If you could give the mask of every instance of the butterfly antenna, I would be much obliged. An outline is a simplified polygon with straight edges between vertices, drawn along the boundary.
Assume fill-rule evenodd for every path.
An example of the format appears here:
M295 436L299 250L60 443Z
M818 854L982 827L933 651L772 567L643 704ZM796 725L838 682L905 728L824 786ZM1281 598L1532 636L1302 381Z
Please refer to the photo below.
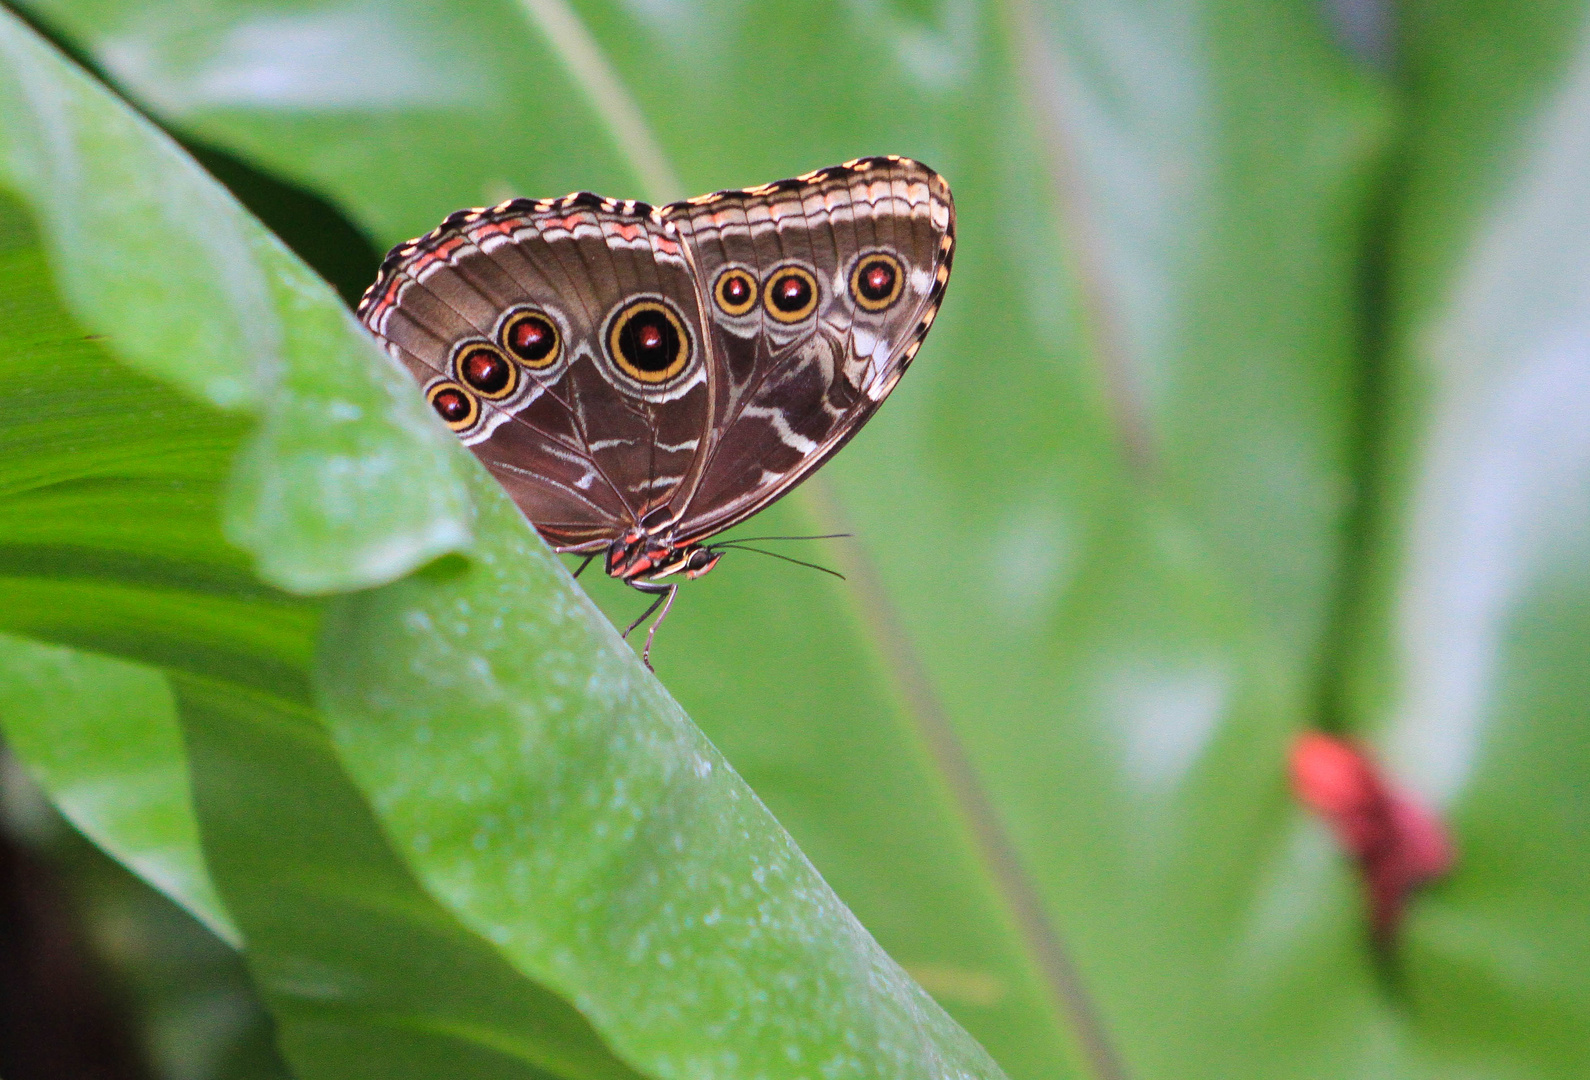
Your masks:
M834 534L811 535L805 536L769 536L735 537L730 539L728 543L744 543L770 541L807 541L842 538L852 538L854 534L844 533Z
M843 580L846 580L843 574L829 568L762 549L740 546L734 543L725 543L712 546L711 550L739 550L761 554L797 565L817 570Z

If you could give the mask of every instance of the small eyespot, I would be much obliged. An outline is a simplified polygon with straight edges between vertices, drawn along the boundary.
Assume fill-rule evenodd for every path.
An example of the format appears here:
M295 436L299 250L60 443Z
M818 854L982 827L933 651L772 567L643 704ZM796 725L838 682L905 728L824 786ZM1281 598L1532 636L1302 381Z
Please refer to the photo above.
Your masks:
M526 366L534 370L543 370L555 364L561 355L561 338L556 324L544 313L531 309L524 309L512 313L503 323L499 334L502 347Z
M465 388L456 383L442 382L431 388L427 396L432 407L448 426L457 433L463 431L474 425L479 413L479 404Z
M853 297L862 308L870 312L880 312L892 306L899 298L903 290L905 276L898 260L885 252L872 252L858 259L850 278L850 288Z
M816 281L812 274L799 266L786 266L774 272L768 280L764 295L765 308L777 320L784 323L795 323L807 318L815 311L818 300L818 289Z
M484 341L466 341L455 349L454 366L455 377L472 390L491 400L500 400L511 395L518 386L519 370L498 348Z
M648 385L657 385L668 381L681 373L690 361L691 341L679 316L668 306L657 300L643 299L631 303L611 319L607 342L610 357L625 375Z
M723 271L718 277L713 290L714 299L721 310L731 316L743 316L756 304L757 286L754 278L744 270L732 267Z

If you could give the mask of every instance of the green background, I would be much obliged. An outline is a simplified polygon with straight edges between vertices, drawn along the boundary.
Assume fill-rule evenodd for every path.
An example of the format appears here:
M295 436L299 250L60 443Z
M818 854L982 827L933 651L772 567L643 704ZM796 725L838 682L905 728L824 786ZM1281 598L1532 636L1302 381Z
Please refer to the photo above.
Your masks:
M848 582L741 554L683 592L653 654L666 693L642 673L537 542L306 271L184 159L8 20L0 60L0 185L9 189L0 342L0 628L12 634L4 726L13 749L80 830L237 943L298 1075L998 1075L920 986L1013 1077L1580 1077L1590 1066L1589 656L1590 604L1590 61L1579 3L1409 2L1394 10L1395 47L1353 52L1322 5L1210 0L905 4L249 3L40 0L23 11L165 127L348 297L373 275L372 256L461 206L582 189L658 200L773 179L863 154L907 153L944 172L955 190L961 239L946 305L911 375L840 459L744 532L855 532L818 551ZM1393 956L1371 951L1352 866L1287 794L1285 749L1309 725L1361 736L1454 827L1458 870L1415 900ZM633 593L581 579L621 625L638 610ZM763 803L889 958L880 955L762 808Z

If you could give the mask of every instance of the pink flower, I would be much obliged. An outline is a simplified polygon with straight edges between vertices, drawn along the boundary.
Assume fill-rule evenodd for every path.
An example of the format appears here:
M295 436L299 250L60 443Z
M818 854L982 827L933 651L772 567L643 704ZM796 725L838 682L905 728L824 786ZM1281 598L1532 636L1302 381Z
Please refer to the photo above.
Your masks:
M1412 796L1392 787L1365 750L1351 742L1316 732L1304 732L1292 744L1290 768L1295 796L1324 820L1345 849L1357 860L1366 885L1372 926L1377 941L1389 944L1398 929L1409 893L1418 886L1447 873L1455 856L1445 824Z

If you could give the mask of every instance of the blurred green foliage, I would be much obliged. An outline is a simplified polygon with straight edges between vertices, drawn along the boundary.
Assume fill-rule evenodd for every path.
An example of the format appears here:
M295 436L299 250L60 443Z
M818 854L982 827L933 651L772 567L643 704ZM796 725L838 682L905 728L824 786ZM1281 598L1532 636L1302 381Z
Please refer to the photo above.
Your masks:
M1389 12L1397 40L1343 45L1341 4L1212 0L781 4L30 0L25 12L163 126L347 298L370 274L371 256L463 206L580 188L656 200L773 179L866 153L904 152L940 169L956 189L961 241L946 307L909 378L845 453L753 530L858 534L826 551L849 583L742 556L683 592L655 655L667 688L914 984L882 957L669 698L638 670L536 542L297 263L173 150L7 20L0 52L0 183L14 199L0 256L0 629L19 635L5 655L7 738L77 827L213 926L235 934L298 1075L996 1075L919 984L1013 1077L1580 1077L1590 1070L1590 646L1590 51L1583 3L1411 0ZM1351 867L1284 787L1288 740L1309 725L1363 737L1455 826L1459 869L1416 901L1393 956L1372 952ZM166 740L99 737L107 678L151 687L160 708L116 713ZM586 575L596 601L626 623L633 596ZM736 915L720 902L752 884L761 892Z

